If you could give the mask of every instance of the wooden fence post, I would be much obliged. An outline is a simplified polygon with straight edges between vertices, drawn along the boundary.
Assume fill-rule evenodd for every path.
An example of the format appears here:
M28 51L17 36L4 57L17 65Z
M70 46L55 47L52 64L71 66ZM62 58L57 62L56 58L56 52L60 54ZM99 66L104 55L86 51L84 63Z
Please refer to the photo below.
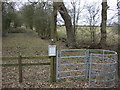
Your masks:
M51 83L56 82L56 58L57 57L53 56L51 58L50 71L50 81Z
M22 74L22 56L20 54L18 58L19 70L19 83L22 83L23 79Z
M56 82L56 60L57 50L55 45L54 44L54 39L51 39L51 45L53 45L54 49L52 50L56 52L52 53L52 54L56 54L54 55L49 55L50 57L50 81L51 83ZM48 51L50 52L50 50ZM49 54L50 54L50 53L49 53Z

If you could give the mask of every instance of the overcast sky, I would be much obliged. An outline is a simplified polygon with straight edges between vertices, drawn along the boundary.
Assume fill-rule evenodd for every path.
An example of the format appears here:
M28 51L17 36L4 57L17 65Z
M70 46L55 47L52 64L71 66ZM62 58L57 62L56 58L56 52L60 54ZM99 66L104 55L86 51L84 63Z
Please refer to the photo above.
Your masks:
M109 9L107 10L107 23L113 23L113 22L118 22L118 17L114 15L117 14L118 10L117 10L117 0L107 0L107 3L109 7ZM84 5L86 5L86 4L93 4L93 3L96 3L101 7L99 7L100 8L99 16L100 16L100 18L98 20L99 21L98 23L100 24L101 21L101 9L102 9L102 6L101 3L102 3L102 0L63 0L66 6L66 7L69 7L69 6L72 7L70 6L71 4L67 4L70 3L71 1L76 1L79 2L80 1L81 9ZM79 20L79 24L85 25L84 24L86 24L86 22L84 22L84 19L85 17L88 13L85 14L84 12L82 12L83 13L83 15L81 15L81 18L82 20ZM114 19L111 19L112 17L115 16ZM97 6L97 5L96 5ZM111 19L111 20L110 19Z
M84 5L89 4L97 3L100 9L99 16L100 16L99 21L100 24L101 20L101 9L102 5L101 4L102 0L67 0L63 0L65 4L66 7L68 8L72 8L71 3L69 2L74 1L75 1L79 2L80 1L80 9L81 7L82 9ZM117 0L107 0L109 8L107 11L107 15L108 17L107 18L108 20L115 15L116 12L117 14L117 8L116 10L117 4ZM85 13L87 12L83 10L85 12L82 12L81 17L82 20L79 20L79 23L83 23L81 24L83 25L87 23L83 22L85 20L85 16L89 13ZM10 1L19 2L23 3L29 1L27 0L8 0ZM112 22L117 22L117 16L116 19L113 19ZM28 0L33 2L35 1L39 1L37 0ZM55 1L62 1L60 0L52 0ZM61 15L58 15L58 19L60 16ZM47 0L43 0L45 1ZM18 5L17 7L19 7ZM78 8L78 5L77 6Z
M84 5L88 4L92 4L96 3L98 4L94 6L99 6L100 10L99 14L100 18L98 18L98 22L97 25L100 25L101 19L101 12L102 4L101 6L102 0L62 0L65 2L66 7L71 8L72 7L70 3L71 1L75 1L79 2L80 1L81 9ZM117 0L107 0L107 5L108 3L109 9L107 11L107 17L108 23L117 22L118 18L117 20L117 16L113 17L115 18L110 21L110 20L117 12L117 8L116 10L117 6ZM83 10L81 17L80 21L79 19L79 24L80 24L84 25L88 23L84 22L85 20L86 22L86 18L85 18L88 14L86 10Z

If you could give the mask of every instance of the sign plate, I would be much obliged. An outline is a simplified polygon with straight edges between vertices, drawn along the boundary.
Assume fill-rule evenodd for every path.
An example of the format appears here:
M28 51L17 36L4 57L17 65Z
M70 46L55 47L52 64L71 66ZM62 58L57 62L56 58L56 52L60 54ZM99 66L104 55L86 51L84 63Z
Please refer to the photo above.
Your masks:
M49 45L48 48L48 56L56 56L56 45Z

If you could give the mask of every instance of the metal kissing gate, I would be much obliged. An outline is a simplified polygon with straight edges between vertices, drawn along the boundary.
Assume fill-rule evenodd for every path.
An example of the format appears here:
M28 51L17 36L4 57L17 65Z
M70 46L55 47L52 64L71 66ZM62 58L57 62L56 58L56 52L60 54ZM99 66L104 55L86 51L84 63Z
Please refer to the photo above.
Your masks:
M56 77L57 81L59 79L69 78L78 77L85 77L89 82L89 87L94 88L107 88L114 87L117 80L117 53L114 51L109 50L95 49L62 49L64 50L57 51L57 55L56 70Z

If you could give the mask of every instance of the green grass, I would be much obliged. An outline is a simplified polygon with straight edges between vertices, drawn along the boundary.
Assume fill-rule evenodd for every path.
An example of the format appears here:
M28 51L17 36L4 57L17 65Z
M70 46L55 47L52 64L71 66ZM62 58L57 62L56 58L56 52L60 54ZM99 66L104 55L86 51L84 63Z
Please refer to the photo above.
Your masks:
M14 34L12 33L8 34L8 37L4 37L3 40L3 44L2 42L3 46L3 56L18 56L19 52L20 53L25 56L30 56L43 55L47 55L47 53L49 42L41 39L36 35L38 34L33 31L29 30L27 30L26 33L14 33Z
M42 40L42 39L38 37L37 33L31 30L26 30L26 33L9 33L7 37L3 37L3 47L2 45L3 50L2 52L3 56L18 56L20 52L22 55L23 56L44 56L48 55L48 45L51 43L47 40ZM77 41L82 42L80 43L84 43L81 41L84 41L86 43L90 42L90 33L88 29L88 27L82 27L78 29L77 34ZM57 83L59 87L60 85L61 87L65 86L72 87L73 85L73 88L75 84L80 84L82 80L83 82L85 78L81 77L79 78L78 78L74 81L75 80L62 81ZM30 67L26 68L26 73L28 70L28 74L23 74L28 76L25 77L29 79L28 77L30 77L33 82L33 80L37 81L38 79L37 77L35 80L34 76L38 76L35 73L35 72L41 72L45 69L43 67L35 68L35 70L33 69L29 70ZM118 34L114 33L114 30L110 28L107 28L108 37L107 39L107 43L109 44L113 44L113 45L118 41L116 41L118 36L116 35ZM66 36L65 27L58 27L58 32L59 38L66 38ZM59 41L56 43L58 47L58 49L62 49L66 48L64 44L66 44ZM96 28L99 30L96 30L96 39L97 39L101 38L98 36L100 35L99 28ZM43 76L39 76L41 77L41 81L40 82L44 79L45 81L44 77L43 77L44 75L44 74L40 74L43 75ZM3 70L4 72L4 74L8 72L9 71L8 67L5 73L5 70ZM50 87L55 88L56 86L57 85L53 85L51 86L47 86ZM48 70L50 69L45 67L47 71L50 71ZM46 75L47 77L48 73L48 72L47 72ZM28 60L27 62L32 62ZM11 69L10 71L13 73L13 72ZM30 75L29 73L34 73ZM34 63L36 59L35 60L33 59ZM40 69L42 70L37 70ZM8 73L7 75L9 75ZM40 75L39 73L38 75ZM8 79L4 79L6 80ZM7 82L9 81L5 81ZM77 53L76 54L77 56Z
M26 30L23 26L22 28L27 31L24 32L26 33L9 33L7 37L3 37L3 56L18 56L20 52L23 56L39 56L48 55L48 46L50 43L50 41L46 40L41 40L43 39L39 38L36 32L28 29ZM89 44L91 43L89 27L78 27L77 33L76 35L77 43L82 44ZM116 32L116 28L115 30L113 27L107 27L107 44L113 46L111 45L116 45L118 36L115 32ZM66 34L65 27L63 26L59 27L58 25L57 29L59 37L60 38L66 38ZM65 43L59 41L55 43L57 45L58 49L63 49L68 48L65 45ZM98 29L101 29L97 27L96 32L96 43L98 43L100 38L100 30Z
M90 32L89 27L78 27L76 34L76 38L77 42L85 44L90 44L91 42L91 38L90 40L91 36ZM113 27L107 27L107 44L110 45L116 45L118 42L117 28ZM62 27L58 26L57 30L58 32L59 38L66 38L66 31L64 26L60 26ZM95 32L95 37L96 43L99 43L100 37L101 36L100 33L100 27L97 27L95 31L96 33Z
M60 38L66 38L67 37L66 34L65 27L63 26L59 27L58 25L57 30L59 39Z
M8 31L8 33L26 33L26 32L25 28L19 27L15 28L10 28Z

